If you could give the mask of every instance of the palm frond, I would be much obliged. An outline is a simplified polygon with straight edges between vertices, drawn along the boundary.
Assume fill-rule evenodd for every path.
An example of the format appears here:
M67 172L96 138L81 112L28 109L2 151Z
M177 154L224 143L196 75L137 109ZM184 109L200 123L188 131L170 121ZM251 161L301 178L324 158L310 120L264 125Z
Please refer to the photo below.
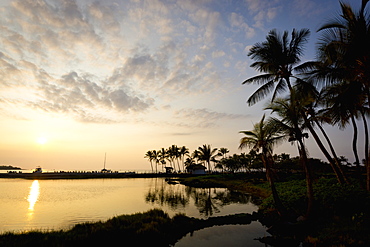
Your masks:
M276 77L275 76L274 74L261 74L263 75L258 75L248 79L243 82L242 84L264 84L264 83L272 80Z
M271 92L274 86L275 82L274 80L270 80L270 81L266 83L259 88L248 98L247 102L250 106L256 103L262 99Z

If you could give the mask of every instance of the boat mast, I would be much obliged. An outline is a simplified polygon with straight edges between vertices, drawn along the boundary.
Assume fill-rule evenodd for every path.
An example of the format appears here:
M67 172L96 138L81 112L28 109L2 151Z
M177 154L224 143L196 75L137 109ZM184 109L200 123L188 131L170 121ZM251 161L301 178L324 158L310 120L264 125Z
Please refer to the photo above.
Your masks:
M104 169L105 171L106 159L106 153L105 153L104 165Z

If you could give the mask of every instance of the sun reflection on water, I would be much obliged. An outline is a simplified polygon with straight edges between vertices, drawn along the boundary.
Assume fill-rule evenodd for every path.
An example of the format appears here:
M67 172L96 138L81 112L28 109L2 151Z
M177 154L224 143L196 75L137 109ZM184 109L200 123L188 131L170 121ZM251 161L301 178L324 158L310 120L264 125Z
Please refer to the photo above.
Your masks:
M29 214L32 215L34 210L35 205L38 200L38 199L40 192L40 188L38 180L34 180L31 185L29 194L27 200L29 202L29 206L28 211L29 209Z

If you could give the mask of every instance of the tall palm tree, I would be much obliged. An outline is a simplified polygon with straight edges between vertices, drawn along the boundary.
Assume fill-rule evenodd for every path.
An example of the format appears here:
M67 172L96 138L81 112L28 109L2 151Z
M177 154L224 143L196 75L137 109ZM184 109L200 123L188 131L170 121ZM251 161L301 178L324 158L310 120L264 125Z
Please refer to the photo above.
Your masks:
M168 157L171 161L173 163L173 167L175 170L175 160L177 160L178 168L179 172L181 170L179 165L179 161L178 160L180 156L179 153L179 147L178 149L177 145L173 145L171 146L167 149Z
M292 84L290 80L294 76L293 73L294 67L300 63L300 57L303 52L303 46L307 42L310 31L307 29L298 30L293 29L290 40L289 42L288 33L286 30L281 36L275 29L269 32L264 42L255 44L250 50L248 54L255 62L250 66L260 72L265 73L245 80L242 84L257 84L262 85L259 89L250 96L247 102L251 106L268 95L273 90L273 94L272 101L276 96L277 94L282 92L287 89L292 90Z
M365 13L365 9L369 0L362 0L362 4L358 12L354 11L350 5L341 2L341 13L339 17L322 26L318 31L322 34L318 49L319 61L312 67L315 67L311 73L314 77L322 80L328 84L338 83L359 84L362 90L359 95L365 94L370 109L370 20L370 16ZM365 144L365 155L367 175L367 188L370 192L370 188L369 139L366 118L363 118L365 126L365 133L366 137Z
M156 173L158 173L158 166L160 159L159 160L160 155L159 157L159 152L158 152L155 150L153 150L152 153L152 160L155 162L156 166Z
M148 152L147 150L147 152L144 157L144 158L148 158L149 162L150 160L151 168L152 172L154 172L153 167L153 152L149 150Z
M270 185L276 209L282 217L286 217L287 213L285 208L282 203L275 186L273 172L272 168L274 163L273 156L273 148L285 139L285 135L281 135L281 130L279 126L270 122L265 122L265 115L263 115L261 121L253 125L253 130L247 131L239 131L246 136L242 138L241 137L239 149L248 148L257 152L261 152L262 156L262 161L265 168L266 173L266 177Z
M289 98L283 98L275 99L266 109L272 110L272 112L277 114L279 118L274 118L270 119L277 125L280 126L281 130L286 133L287 136L289 136L289 142L296 142L299 151L300 161L305 172L306 178L307 196L308 200L307 207L306 218L310 218L314 204L314 197L312 171L311 165L308 161L306 147L304 142L304 138L308 138L308 134L304 132L304 121L301 112L303 110L299 109L305 104L302 100L302 98L298 99L294 97L300 96L292 92Z
M165 148L161 148L158 152L158 156L159 160L162 165L162 170L163 172L163 168L166 163L166 161L168 158L168 154L166 149Z
M211 170L210 163L212 159L217 153L217 148L213 148L213 150L209 144L207 145L203 145L202 147L198 147L198 151L199 151L198 155L199 155L198 159L204 162L208 165L208 171L211 172Z
M189 154L189 149L187 147L183 146L179 149L179 153L182 161L183 169L185 172L185 161L184 163L185 156Z
M353 151L355 158L355 163L359 168L360 162L357 147L357 142L358 130L355 118L362 116L365 120L366 123L366 118L363 113L368 110L364 106L366 100L361 87L359 83L341 83L329 87L325 89L324 97L326 100L326 104L327 108L324 110L324 114L328 115L334 124L339 124L340 128L344 128L351 121L354 131L352 146Z
M274 100L277 94L287 90L292 93L293 89L293 85L291 79L295 79L296 84L295 87L300 88L311 88L313 92L311 84L293 75L295 71L305 71L314 67L311 63L306 63L303 65L298 65L300 61L300 57L303 52L303 47L307 40L310 33L308 29L303 29L297 32L294 28L289 41L287 30L281 35L275 30L270 31L264 42L255 44L247 55L256 61L250 66L265 74L255 76L244 81L243 84L249 84L253 83L262 85L258 90L251 95L247 101L249 105L252 105L266 96L273 90L272 102ZM306 125L320 149L328 160L337 176L339 182L343 184L344 180L336 168L339 166L337 165L321 141L320 138L306 115L306 112L302 111L301 113Z

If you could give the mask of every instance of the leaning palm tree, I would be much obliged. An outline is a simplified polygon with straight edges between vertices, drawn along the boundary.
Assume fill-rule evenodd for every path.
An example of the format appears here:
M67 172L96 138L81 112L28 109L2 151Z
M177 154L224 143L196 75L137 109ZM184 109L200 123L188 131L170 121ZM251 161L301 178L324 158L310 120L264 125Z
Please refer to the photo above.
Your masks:
M275 186L273 172L273 148L285 139L285 136L281 134L281 130L279 126L270 122L265 122L265 115L263 115L261 121L253 125L253 130L247 131L239 131L246 136L242 138L241 137L239 149L248 148L257 152L261 152L262 156L262 161L264 165L266 173L266 177L270 185L276 209L281 216L284 217L287 215L286 210L282 203Z
M277 114L278 118L271 118L271 121L275 124L279 126L282 131L286 133L289 137L288 141L297 143L298 150L300 158L300 162L305 171L307 192L307 205L306 218L309 218L312 212L314 204L314 195L313 186L312 169L307 156L306 146L304 142L304 138L308 138L308 134L304 132L304 121L301 114L301 107L305 104L302 98L298 99L294 97L300 96L292 92L289 98L282 98L276 99L265 108L273 111L273 113Z
M362 4L359 11L356 11L348 4L340 2L341 12L339 17L330 21L321 27L318 31L321 35L318 52L319 61L313 64L315 68L310 72L312 76L324 82L328 85L340 83L353 84L359 84L361 91L357 96L365 95L370 109L370 20L370 16L365 11L366 6L370 0L362 0ZM365 144L365 155L367 175L367 188L370 192L370 168L369 157L370 155L368 130L364 112L362 112L365 128L365 133L366 137Z
M213 148L213 150L210 145L203 145L202 147L198 147L198 151L199 151L198 155L199 155L198 159L204 162L208 165L208 171L211 172L211 170L210 163L212 159L216 154L217 156L217 148Z
M244 81L243 84L263 84L260 88L249 97L248 104L252 105L266 96L273 91L272 102L278 94L287 90L292 93L294 87L299 88L310 89L309 93L316 91L310 83L301 79L294 75L294 71L306 71L314 66L308 62L303 65L299 65L301 56L303 52L303 47L307 40L310 33L308 29L304 29L297 31L293 29L290 40L286 31L281 35L275 30L270 31L264 42L255 44L247 55L256 61L250 66L265 74L255 76ZM324 145L321 141L319 136L310 122L304 110L301 113L306 125L320 149L328 160L337 176L339 182L343 184L344 180L336 168L339 166L337 165ZM291 79L295 79L295 84L294 86Z
M352 124L354 132L352 144L352 148L355 158L355 163L359 168L360 162L357 147L357 141L358 131L357 124L355 119L361 116L365 119L366 123L366 118L363 113L364 113L368 110L364 107L366 96L361 92L363 92L360 84L354 83L341 83L329 87L325 89L324 96L327 108L324 110L324 114L330 117L333 124L338 124L340 128L344 128L350 121Z

